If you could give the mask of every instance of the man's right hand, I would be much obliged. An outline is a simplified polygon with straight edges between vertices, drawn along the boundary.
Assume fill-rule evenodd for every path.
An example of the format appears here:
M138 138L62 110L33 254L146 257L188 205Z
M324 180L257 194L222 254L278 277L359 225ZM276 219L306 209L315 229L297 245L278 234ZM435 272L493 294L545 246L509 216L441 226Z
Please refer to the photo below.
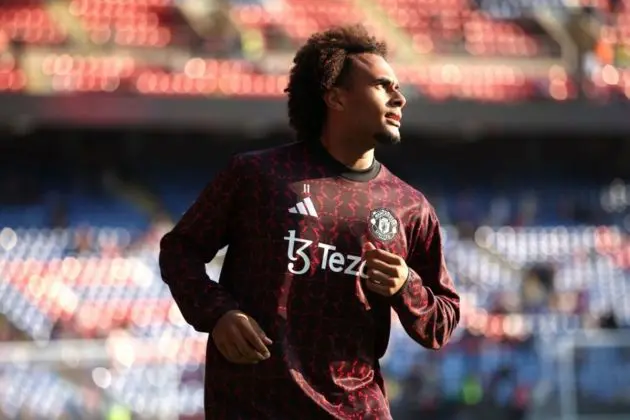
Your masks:
M254 319L242 312L237 310L232 310L223 315L217 323L212 333L212 338L216 346L220 352L228 361L240 364L247 364L256 363L268 359L270 355L267 345L273 344Z

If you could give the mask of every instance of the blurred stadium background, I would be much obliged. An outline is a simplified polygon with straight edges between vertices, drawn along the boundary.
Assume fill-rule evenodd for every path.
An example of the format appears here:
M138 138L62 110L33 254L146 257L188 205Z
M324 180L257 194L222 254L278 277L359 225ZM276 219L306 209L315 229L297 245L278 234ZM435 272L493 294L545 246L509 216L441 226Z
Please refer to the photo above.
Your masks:
M630 174L630 0L0 0L0 419L202 419L202 367L206 337L187 327L160 279L156 261L158 241L232 152L290 141L282 92L293 53L311 32L336 24L361 21L394 47L393 62L409 99L404 122L404 145L379 155L395 172L426 193L438 209L446 235L445 253L463 299L461 327L447 348L437 353L420 350L396 327L384 363L396 419L499 419L588 420L630 419L630 335L624 330L630 320L630 188L625 182ZM220 270L221 256L207 267L214 279Z

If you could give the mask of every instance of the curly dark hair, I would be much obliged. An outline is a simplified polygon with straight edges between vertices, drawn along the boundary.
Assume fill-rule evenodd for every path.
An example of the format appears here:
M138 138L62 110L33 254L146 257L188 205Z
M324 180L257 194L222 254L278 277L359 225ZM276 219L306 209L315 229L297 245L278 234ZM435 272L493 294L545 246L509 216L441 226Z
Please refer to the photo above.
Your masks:
M362 24L346 26L333 28L323 32L313 34L295 55L287 87L285 91L288 95L288 113L290 125L296 131L299 140L311 140L320 138L326 118L326 105L323 98L326 91L332 88L343 84L351 63L350 57L356 54L367 53L378 54L386 59L387 53L387 45L371 36Z

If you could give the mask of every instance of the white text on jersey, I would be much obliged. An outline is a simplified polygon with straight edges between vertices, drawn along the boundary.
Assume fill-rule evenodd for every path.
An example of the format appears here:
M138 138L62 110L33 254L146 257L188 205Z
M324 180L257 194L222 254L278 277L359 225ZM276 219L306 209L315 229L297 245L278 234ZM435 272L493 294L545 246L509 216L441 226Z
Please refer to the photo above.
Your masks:
M342 273L352 276L359 276L363 278L368 278L365 269L365 261L362 261L360 256L344 254L337 252L335 246L323 243L318 243L317 248L322 250L320 268L323 270L329 270L336 273ZM311 261L309 257L305 252L307 248L313 244L313 241L305 239L297 238L295 230L288 230L288 236L283 238L288 242L287 256L290 261L287 267L289 272L296 275L301 275L307 273L311 267Z

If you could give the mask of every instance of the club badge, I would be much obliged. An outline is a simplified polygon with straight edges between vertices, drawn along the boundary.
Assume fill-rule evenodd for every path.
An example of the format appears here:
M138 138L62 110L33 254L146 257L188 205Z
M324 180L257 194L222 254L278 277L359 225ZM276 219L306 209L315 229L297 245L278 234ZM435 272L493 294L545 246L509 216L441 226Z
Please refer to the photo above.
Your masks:
M380 208L371 211L369 219L370 231L374 237L383 242L389 242L395 237L398 232L398 221L390 210L384 208Z

